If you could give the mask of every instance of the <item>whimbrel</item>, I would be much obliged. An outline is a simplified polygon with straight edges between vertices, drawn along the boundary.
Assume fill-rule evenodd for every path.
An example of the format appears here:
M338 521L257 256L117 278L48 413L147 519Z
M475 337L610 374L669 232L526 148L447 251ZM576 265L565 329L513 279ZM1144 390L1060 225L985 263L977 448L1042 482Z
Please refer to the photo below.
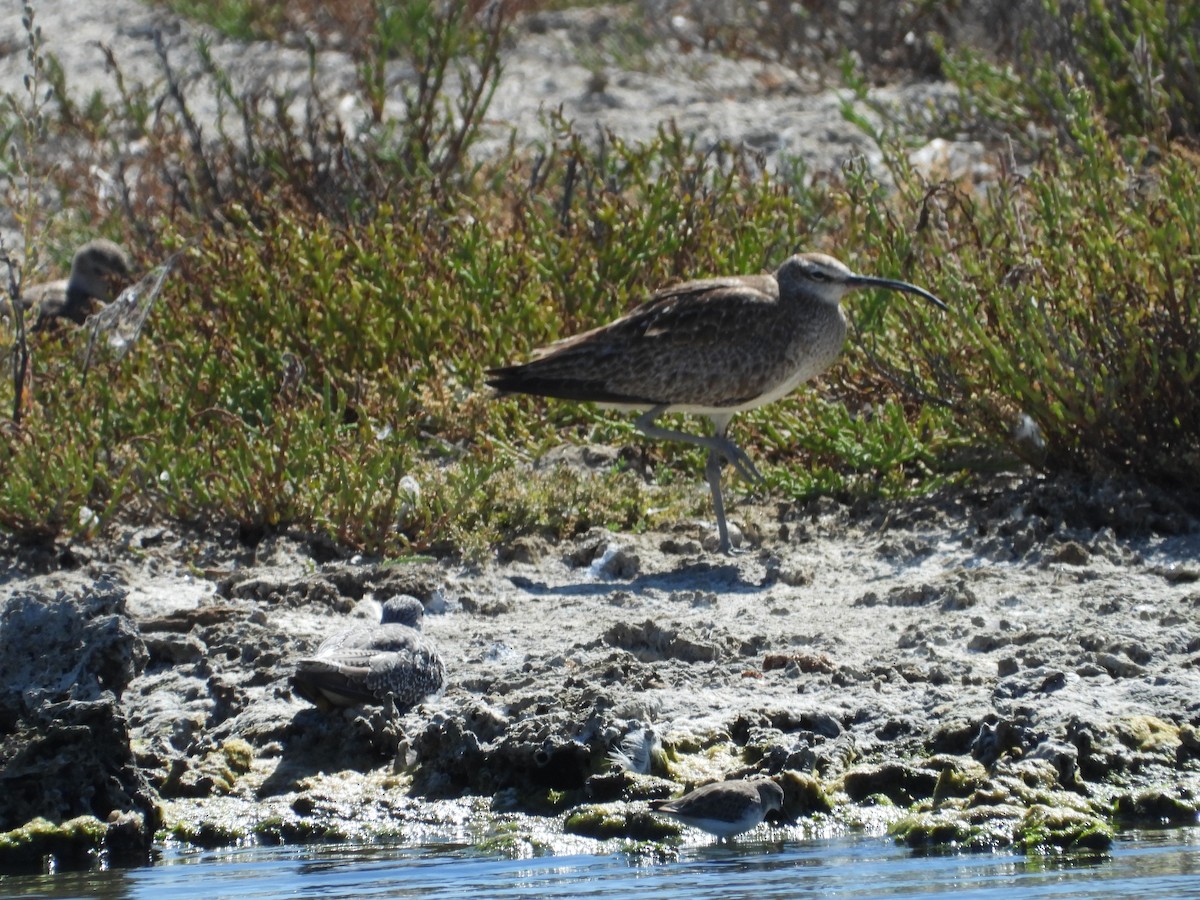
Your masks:
M706 478L711 491L722 554L731 550L720 484L720 470L724 460L752 483L763 480L748 456L725 435L734 414L777 400L828 368L839 355L846 333L846 320L839 304L844 294L856 288L876 287L916 294L945 310L945 305L928 291L906 282L856 274L839 261L821 253L805 253L790 257L771 275L732 276L693 281L655 292L644 304L611 323L541 348L529 363L490 369L488 384L500 391L595 402L608 407L644 410L635 423L647 437L688 442L707 449ZM667 411L703 414L713 421L713 435L695 435L658 426L654 421Z
M94 239L82 245L75 253L69 277L65 279L32 285L22 291L21 304L24 309L37 313L32 328L43 329L53 318L64 318L81 325L92 311L92 301L111 302L131 279L129 259L125 252L118 244L106 239ZM5 302L1 305L6 313L9 304Z
M767 778L749 780L737 780L707 784L677 799L650 801L651 809L690 826L695 827L722 838L728 838L753 829L763 821L769 811L783 809L784 793L779 784Z
M417 629L423 614L423 605L415 597L399 596L388 600L383 607L382 624L354 626L331 635L322 642L313 656L298 661L291 683L295 692L324 711L338 707L383 703L390 693L399 709L410 707L444 686L445 669L439 653Z

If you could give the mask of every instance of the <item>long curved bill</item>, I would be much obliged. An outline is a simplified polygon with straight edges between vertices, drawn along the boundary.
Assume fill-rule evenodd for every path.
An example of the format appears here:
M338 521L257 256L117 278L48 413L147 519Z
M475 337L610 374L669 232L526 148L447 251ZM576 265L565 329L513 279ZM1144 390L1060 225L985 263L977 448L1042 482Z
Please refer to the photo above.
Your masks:
M944 311L948 311L946 304L934 295L922 288L907 282L870 276L854 274L846 281L851 287L875 287L889 289L909 293L922 297Z

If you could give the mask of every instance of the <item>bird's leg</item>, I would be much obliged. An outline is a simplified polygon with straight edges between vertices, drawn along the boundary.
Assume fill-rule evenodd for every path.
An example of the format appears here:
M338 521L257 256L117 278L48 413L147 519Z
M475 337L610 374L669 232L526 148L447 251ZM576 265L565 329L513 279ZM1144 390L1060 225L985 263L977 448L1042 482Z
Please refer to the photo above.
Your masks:
M711 415L715 432L711 435L696 435L664 428L653 423L654 419L666 410L667 406L656 406L640 416L635 423L642 432L652 439L683 441L708 449L705 473L712 498L719 537L718 552L728 554L733 552L727 525L721 488L721 467L724 460L729 461L738 473L753 483L760 483L764 480L746 453L727 438L725 432L732 418L732 414Z
M731 543L725 517L723 500L721 488L721 458L717 450L710 450L707 460L705 469L706 479L710 488L719 537L718 552L722 554L727 554L731 552Z
M654 420L668 408L664 404L651 409L637 418L634 424L648 437L659 440L671 440L684 442L699 446L719 455L732 464L735 470L747 480L753 483L760 483L764 480L746 453L725 436L725 431L733 415L711 415L715 428L713 435L698 435L666 428L654 424Z

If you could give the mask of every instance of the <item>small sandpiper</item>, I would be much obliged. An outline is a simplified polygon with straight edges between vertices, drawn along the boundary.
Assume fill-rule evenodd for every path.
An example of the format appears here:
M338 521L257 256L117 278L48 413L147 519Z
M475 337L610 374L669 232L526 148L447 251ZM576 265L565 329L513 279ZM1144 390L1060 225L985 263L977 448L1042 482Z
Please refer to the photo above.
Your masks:
M538 349L529 363L492 368L487 383L499 391L595 402L602 406L643 411L635 425L650 438L689 442L709 450L705 471L714 506L720 553L732 551L719 478L725 460L748 481L763 481L747 454L725 435L734 414L779 399L828 368L839 356L848 327L839 300L852 289L876 287L916 294L944 310L946 306L930 292L906 282L856 274L838 260L818 252L791 256L772 274L710 278L660 290L640 306L612 323ZM668 412L703 414L714 423L713 435L697 435L657 426L654 420Z
M748 779L713 783L700 787L676 799L651 801L650 808L680 822L726 839L753 829L761 823L768 812L783 809L784 793L779 784L767 778Z
M130 262L126 252L118 244L106 239L94 239L82 245L75 253L69 278L32 285L22 291L21 307L36 314L31 327L36 330L44 329L53 319L66 319L81 325L93 310L95 300L105 304L111 302L132 279ZM8 312L8 303L4 302L3 309Z
M383 606L381 625L358 625L333 634L322 642L314 655L298 660L292 682L295 692L324 711L361 704L382 704L390 694L398 709L406 709L441 689L445 681L445 667L437 650L418 630L424 609L420 600L403 594L388 600Z

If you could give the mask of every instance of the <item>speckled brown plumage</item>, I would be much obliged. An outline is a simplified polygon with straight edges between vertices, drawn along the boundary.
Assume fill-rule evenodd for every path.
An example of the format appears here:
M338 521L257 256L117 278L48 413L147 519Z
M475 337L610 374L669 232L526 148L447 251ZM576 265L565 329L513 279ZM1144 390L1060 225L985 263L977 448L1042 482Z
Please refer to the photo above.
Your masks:
M837 305L812 308L804 304L779 302L779 283L773 275L699 280L655 293L649 301L615 322L551 345L528 364L491 370L489 384L497 388L564 398L646 408L660 405L689 411L736 410L751 407L797 371L809 368L820 371L834 359L845 335L845 320Z
M769 812L783 809L785 797L783 789L774 781L764 778L739 780L714 783L703 786L679 798L651 801L650 806L655 811L723 838L728 838L752 829L761 823Z
M19 305L36 316L31 325L36 331L56 319L65 319L81 325L92 312L95 300L103 304L112 301L132 279L128 257L120 245L105 239L94 239L81 246L74 255L70 276L66 279L30 285L23 290ZM10 314L9 305L7 301L0 305L0 314Z
M650 437L687 441L707 448L710 453L706 476L712 491L722 552L730 549L719 483L720 462L727 459L744 476L754 481L760 477L746 454L724 436L731 417L737 412L776 400L829 367L839 355L846 333L846 321L838 301L850 289L873 286L915 293L944 308L936 296L908 283L858 275L830 256L808 253L789 257L774 274L713 278L685 283L655 293L647 302L612 323L560 341L536 352L532 362L489 370L488 384L502 392L518 392L648 410L636 423ZM666 411L706 414L715 423L713 436L699 436L661 428L652 421Z
M399 709L408 708L441 689L445 680L445 667L437 650L418 630L424 607L416 598L403 596L390 599L384 604L381 624L360 624L334 633L323 641L313 656L298 660L292 679L292 687L298 695L326 711L337 707L383 703L390 694Z

